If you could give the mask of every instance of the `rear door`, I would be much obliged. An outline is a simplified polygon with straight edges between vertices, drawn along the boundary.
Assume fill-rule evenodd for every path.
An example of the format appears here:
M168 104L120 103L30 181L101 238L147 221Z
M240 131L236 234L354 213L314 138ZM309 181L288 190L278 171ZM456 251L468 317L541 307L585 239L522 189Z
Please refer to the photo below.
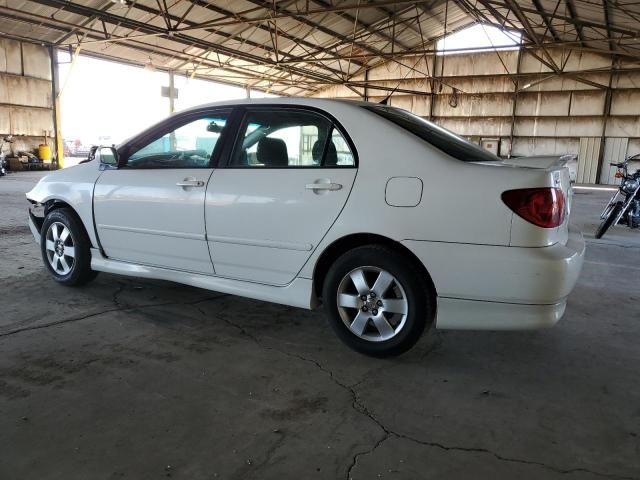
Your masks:
M225 133L224 129L230 114L229 110L200 112L170 119L166 125L125 147L118 169L104 171L96 183L94 194L94 217L101 246L109 258L121 261L206 274L214 274L205 235L204 210L206 186L213 172L212 160L220 150Z
M218 169L211 179L206 194L206 224L209 246L217 275L275 285L282 285L291 282L339 215L350 193L357 170L356 153L345 132L330 118L321 112L300 107L246 107L233 151L225 168Z

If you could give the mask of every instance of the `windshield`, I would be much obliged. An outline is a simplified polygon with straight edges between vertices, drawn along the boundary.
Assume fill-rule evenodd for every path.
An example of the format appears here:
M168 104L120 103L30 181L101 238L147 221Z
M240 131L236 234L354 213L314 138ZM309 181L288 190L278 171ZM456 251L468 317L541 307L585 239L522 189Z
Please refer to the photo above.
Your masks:
M381 105L369 105L362 107L379 115L410 132L424 140L440 150L459 160L467 162L492 161L502 161L499 157L439 126L407 111L398 108Z

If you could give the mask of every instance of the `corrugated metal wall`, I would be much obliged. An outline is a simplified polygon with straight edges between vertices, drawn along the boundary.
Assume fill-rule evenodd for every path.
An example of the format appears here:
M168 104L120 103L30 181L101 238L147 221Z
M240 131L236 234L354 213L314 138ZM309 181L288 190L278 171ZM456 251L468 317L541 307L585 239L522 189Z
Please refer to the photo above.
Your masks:
M10 148L14 151L31 151L44 141L45 134L49 137L48 142L53 151L54 142L50 137L54 134L51 70L49 51L43 46L0 38L0 136L14 134L15 144L5 146L6 153Z
M610 165L610 163L619 163L624 160L628 149L628 138L611 137L605 139L604 155L600 179L600 183L605 184L620 184L620 179L615 178L615 175L617 168Z
M580 139L578 157L576 181L578 183L596 183L598 165L598 161L600 153L601 138L597 137L584 137Z
M640 65L636 62L613 63L611 57L588 52L555 49L547 51L557 64L564 66L561 74L556 73L537 59L535 55L545 57L544 53L519 50L449 55L430 55L401 59L402 65L392 61L370 69L366 77L380 86L414 92L395 92L391 98L389 104L410 110L478 143L484 138L499 138L501 156L555 155L580 153L581 139L586 137L626 139L628 149L623 155L640 152ZM317 96L359 99L350 88L335 85ZM369 101L381 101L387 93L370 87L366 93ZM595 182L597 177L590 162L583 178ZM606 98L609 84L611 88L610 108ZM364 73L353 80L364 81ZM359 92L364 96L365 90L360 87ZM596 152L596 170L599 152ZM432 88L431 76L435 76Z

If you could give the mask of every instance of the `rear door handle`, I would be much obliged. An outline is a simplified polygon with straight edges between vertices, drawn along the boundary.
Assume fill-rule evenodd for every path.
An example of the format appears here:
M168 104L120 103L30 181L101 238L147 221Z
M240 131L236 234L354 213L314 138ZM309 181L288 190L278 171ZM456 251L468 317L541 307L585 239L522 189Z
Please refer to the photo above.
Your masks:
M342 185L337 183L312 183L306 185L305 188L311 190L327 190L334 191L342 189Z
M182 181L176 183L176 186L183 187L183 188L192 187L203 187L205 184L205 182L200 180L190 179L187 178Z

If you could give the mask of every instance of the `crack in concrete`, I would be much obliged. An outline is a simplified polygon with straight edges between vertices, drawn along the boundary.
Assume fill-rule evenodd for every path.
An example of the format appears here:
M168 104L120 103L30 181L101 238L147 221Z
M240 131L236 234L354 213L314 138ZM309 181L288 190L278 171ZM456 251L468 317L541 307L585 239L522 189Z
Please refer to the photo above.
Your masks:
M449 446L436 442L425 441L390 429L369 410L359 397L355 388L365 381L363 379L351 385L345 383L336 378L333 372L317 361L300 355L263 344L258 337L249 332L246 328L232 321L224 315L219 315L222 320L250 339L261 348L279 353L311 364L326 374L338 386L350 393L352 400L351 407L357 412L365 416L382 430L383 434L369 449L356 453L352 458L345 475L346 480L352 480L352 472L360 458L371 454L389 439L393 437L406 440L424 446L449 451L455 451L477 453L490 455L500 461L540 467L558 474L584 473L611 479L622 480L640 480L636 477L604 473L581 467L564 469L538 461L509 457L497 453L485 448L475 447ZM436 350L442 344L440 339L423 354L422 358ZM201 313L206 314L202 309L198 308Z
M0 333L0 338L7 337L27 331L38 330L69 323L73 323L109 313L121 311L139 310L148 308L175 305L196 305L208 301L215 300L227 296L226 294L220 294L215 296L188 302L169 302L155 303L132 306L117 306L114 308L102 310L81 316L68 318L42 324L33 325L12 330L4 333ZM119 291L124 287L120 286L114 295ZM117 305L119 304L114 301Z
M112 296L112 301L118 308L122 308L124 307L120 302L118 297L124 290L126 286L124 283L118 282L117 282L119 286L118 287L114 292Z

